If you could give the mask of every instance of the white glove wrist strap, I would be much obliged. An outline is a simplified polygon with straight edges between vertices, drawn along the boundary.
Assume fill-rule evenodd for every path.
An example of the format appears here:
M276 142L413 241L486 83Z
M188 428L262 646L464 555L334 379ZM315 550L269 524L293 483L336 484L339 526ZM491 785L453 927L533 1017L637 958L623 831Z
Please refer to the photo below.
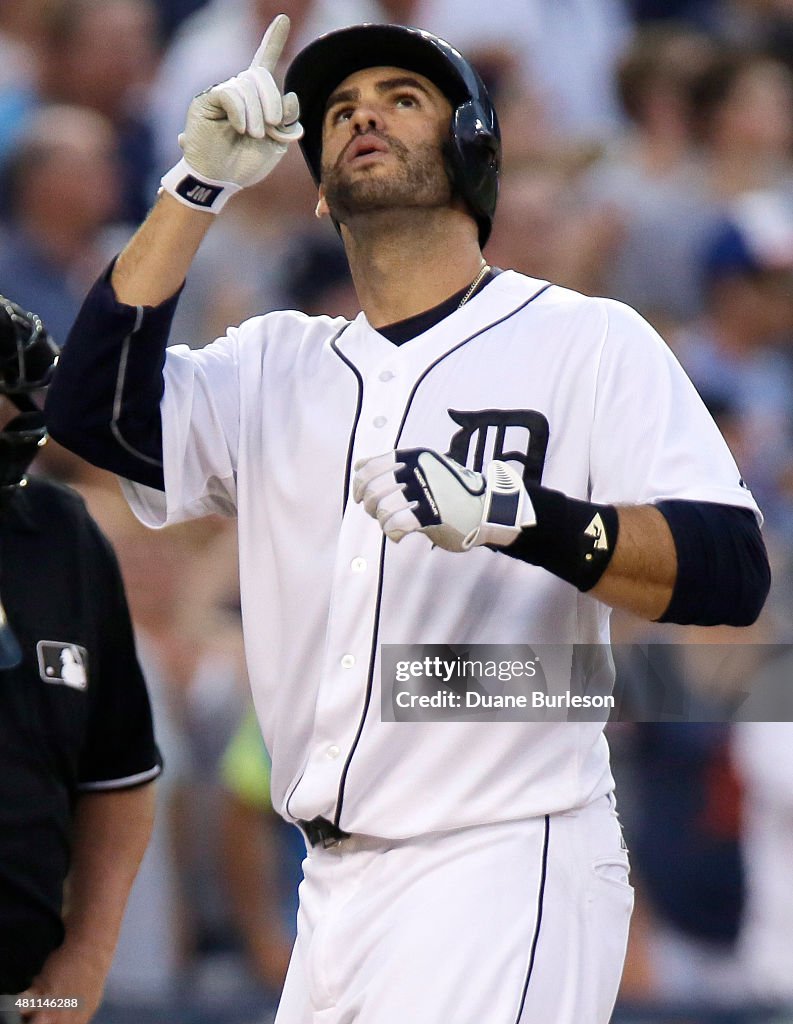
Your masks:
M212 179L195 171L183 158L161 178L161 189L166 191L184 205L192 209L218 214L231 196L242 189L240 185L230 182Z
M535 525L536 517L531 500L518 473L510 465L494 459L487 467L483 514L481 525L463 541L463 549L486 544L503 547L513 543L524 527Z

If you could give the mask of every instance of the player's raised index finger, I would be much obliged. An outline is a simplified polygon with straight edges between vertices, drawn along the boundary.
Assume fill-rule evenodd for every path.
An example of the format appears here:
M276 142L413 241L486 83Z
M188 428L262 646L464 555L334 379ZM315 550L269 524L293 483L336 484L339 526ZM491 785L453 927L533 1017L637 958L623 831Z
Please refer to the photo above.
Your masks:
M288 38L291 23L289 17L284 14L279 14L273 20L269 26L254 56L250 66L263 68L271 73L275 70Z

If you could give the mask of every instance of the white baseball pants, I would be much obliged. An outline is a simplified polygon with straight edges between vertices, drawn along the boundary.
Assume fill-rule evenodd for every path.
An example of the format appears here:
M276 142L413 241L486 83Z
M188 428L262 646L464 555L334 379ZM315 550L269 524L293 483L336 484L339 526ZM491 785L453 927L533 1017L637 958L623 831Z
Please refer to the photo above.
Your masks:
M543 818L473 827L398 841L353 837L330 849L313 848L304 862L305 879L301 886L297 939L275 1024L607 1024L614 1005L624 959L634 892L628 882L628 861L611 795L582 808Z

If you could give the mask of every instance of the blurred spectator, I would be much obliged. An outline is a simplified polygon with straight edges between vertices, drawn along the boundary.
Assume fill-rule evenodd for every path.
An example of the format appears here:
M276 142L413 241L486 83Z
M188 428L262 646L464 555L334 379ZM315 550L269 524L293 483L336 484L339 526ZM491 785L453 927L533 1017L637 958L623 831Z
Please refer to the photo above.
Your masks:
M750 1003L741 936L747 895L742 818L744 803L740 775L735 771L731 751L734 728L724 720L759 683L759 675L772 634L766 615L749 629L689 627L649 625L620 616L615 623L615 635L621 640L614 648L622 722L609 727L609 741L614 753L615 777L622 790L621 810L637 876L638 919L630 940L624 997L632 1002L698 1007L680 1019L710 1020L708 1006L724 1011Z
M9 210L10 228L6 237L0 240L0 278L5 289L14 293L21 305L38 308L55 338L63 343L88 285L108 260L120 238L107 236L105 230L118 214L118 181L115 131L105 115L83 108L56 105L39 108L31 117L8 165L5 194Z
M744 851L747 868L747 910L741 941L751 995L764 1002L783 1005L793 1013L793 886L790 881L793 859L793 721L741 722L736 728L734 752L737 766L745 787ZM783 664L776 664L777 679L789 689L791 657L788 649Z
M47 0L24 0L24 2L0 4L0 91L12 86L18 88L31 85L36 81L37 67L37 49L41 36L44 10ZM0 128L4 127L0 120Z
M699 721L669 723L640 723L633 726L632 766L636 817L627 824L627 837L643 896L652 912L652 926L645 935L652 973L649 995L658 1000L731 1005L742 998L746 989L736 945L744 903L744 878L740 844L740 790L728 756L729 726ZM668 672L679 674L673 645L667 645Z
M767 191L745 194L730 207L731 214L716 231L704 255L702 268L706 298L706 316L685 326L675 342L677 353L695 385L707 398L725 404L732 412L734 454L763 508L770 525L789 515L789 497L784 494L783 481L791 463L791 412L793 408L793 372L781 346L790 343L793 333L793 196Z
M630 127L609 145L603 157L585 178L583 188L596 210L610 211L621 227L622 239L611 260L604 264L602 288L608 294L634 305L661 327L669 319L680 321L693 315L701 309L701 286L697 265L703 240L711 229L716 213L693 150L694 84L715 56L715 45L705 36L677 24L640 30L618 64L619 96Z
M700 266L701 254L717 225L729 212L729 204L744 192L770 188L793 188L793 77L784 65L757 52L727 50L703 35L673 24L641 30L619 65L620 98L632 125L585 178L584 189L597 209L612 209L625 233L613 260L604 267L603 291L635 306L664 330L701 312L706 302Z
M55 8L49 25L48 46L44 55L41 94L44 99L85 105L102 113L111 120L118 134L122 181L117 183L123 219L135 222L142 220L153 200L153 144L147 121L146 90L157 64L157 29L155 11L150 0L60 0L60 7Z
M158 39L155 10L150 0L52 0L47 6L36 81L0 92L0 123L7 129L0 143L0 162L7 158L13 144L39 106L52 103L85 106L106 116L117 131L120 165L115 184L122 218L138 223L145 215L153 198L153 154L151 134L146 117L146 88L156 66Z
M722 23L721 30L725 37L737 43L747 44L764 51L785 63L793 72L793 7L789 0L728 0L722 4Z
M175 32L184 21L206 4L207 0L155 0L162 39L166 43L170 40Z
M335 235L323 231L300 237L284 262L283 289L287 307L301 310L310 315L342 316L353 321L360 311L360 305L354 290L346 254L339 238Z
M633 16L639 24L670 20L689 23L697 28L712 31L719 25L724 5L724 0L628 0L628 4Z
M379 6L381 10L381 21L390 23L406 25L419 25L421 0L379 0Z
M627 0L633 16L640 25L668 21L685 22L720 39L761 48L793 66L793 10L789 0Z
M726 202L748 191L778 187L793 188L793 75L785 65L759 52L738 49L725 51L702 73L694 88L694 102L697 115L697 129L702 149L704 181L713 196Z
M551 120L561 134L575 138L598 139L615 131L619 122L614 85L614 64L631 34L631 21L622 0L499 0L484 12L481 5L467 0L422 0L416 12L416 23L448 40L480 67L489 84L502 77L510 77L514 66L521 91L538 92Z
M617 82L622 107L635 130L625 138L619 148L628 153L649 179L662 178L684 166L689 168L694 115L693 85L717 53L713 44L705 35L677 25L645 29L636 35L618 63Z
M621 240L620 225L610 209L587 205L578 184L579 168L559 157L555 160L549 157L512 167L504 177L499 199L499 207L487 253L488 260L496 266L513 268L523 273L543 280L547 279L588 294L600 294L604 267L609 265Z

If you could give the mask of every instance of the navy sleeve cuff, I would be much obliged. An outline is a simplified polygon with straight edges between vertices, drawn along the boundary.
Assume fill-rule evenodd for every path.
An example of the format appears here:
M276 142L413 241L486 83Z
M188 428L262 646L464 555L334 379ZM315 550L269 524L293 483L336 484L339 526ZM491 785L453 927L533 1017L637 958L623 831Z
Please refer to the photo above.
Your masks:
M91 463L119 475L162 490L164 486L162 466L162 429L159 409L164 387L162 374L168 337L180 292L157 307L133 307L118 302L110 282L112 264L87 295L61 353L56 373L47 395L45 411L49 433L57 441Z
M746 626L752 624L760 614L770 588L771 575L765 546L755 515L748 509L714 503L677 500L659 502L657 506L667 520L675 543L678 565L676 582L670 604L659 621L681 624Z

